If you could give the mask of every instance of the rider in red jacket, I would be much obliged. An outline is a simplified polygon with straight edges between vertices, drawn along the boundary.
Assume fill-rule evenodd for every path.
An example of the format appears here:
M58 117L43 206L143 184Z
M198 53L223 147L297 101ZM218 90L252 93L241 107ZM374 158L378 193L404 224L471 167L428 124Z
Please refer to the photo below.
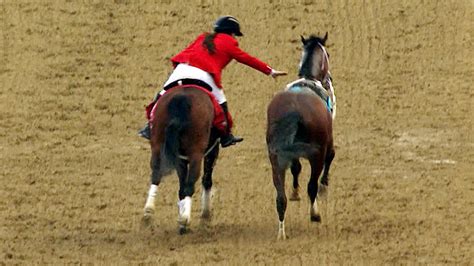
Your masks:
M201 85L210 89L218 102L222 107L229 120L227 102L221 82L221 74L223 69L234 59L240 62L275 78L282 75L286 75L286 72L275 70L260 60L248 54L239 48L238 42L234 36L243 36L240 30L239 22L233 16L225 16L220 18L214 23L214 33L204 33L200 35L186 48L171 59L173 64L174 70L164 85L164 89L155 97L154 102L170 88L179 84L188 83ZM221 137L221 146L226 147L232 145L243 140L243 138L233 136L229 127L227 135ZM150 136L149 124L138 133L149 140Z

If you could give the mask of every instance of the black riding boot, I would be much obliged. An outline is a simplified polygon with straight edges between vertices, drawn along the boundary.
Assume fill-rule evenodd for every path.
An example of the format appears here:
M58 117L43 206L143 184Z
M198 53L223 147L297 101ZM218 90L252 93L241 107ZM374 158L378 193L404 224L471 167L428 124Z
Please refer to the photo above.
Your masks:
M151 136L151 131L149 123L147 122L145 126L141 129L138 131L138 135L146 139L150 140Z
M151 136L151 131L149 122L147 122L145 126L141 129L138 131L138 135L146 139L150 140ZM158 92L154 98L151 104L149 105L153 105L157 102L161 95L160 96L160 92Z
M243 141L243 139L242 137L234 136L230 131L228 120L227 115L228 117L228 109L226 101L225 103L221 104L221 106L225 114L225 118L227 122L227 134L221 136L221 140L220 140L222 148L223 147L227 147L233 145L234 145L239 142Z

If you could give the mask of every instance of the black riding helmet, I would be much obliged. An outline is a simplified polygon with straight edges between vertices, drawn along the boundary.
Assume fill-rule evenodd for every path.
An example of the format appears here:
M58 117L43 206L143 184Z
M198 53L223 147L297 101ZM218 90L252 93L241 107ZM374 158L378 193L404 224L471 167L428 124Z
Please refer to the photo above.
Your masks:
M217 33L232 33L236 35L237 36L243 36L243 35L240 30L240 25L238 21L235 17L231 16L223 16L219 18L215 21L214 27L214 31Z

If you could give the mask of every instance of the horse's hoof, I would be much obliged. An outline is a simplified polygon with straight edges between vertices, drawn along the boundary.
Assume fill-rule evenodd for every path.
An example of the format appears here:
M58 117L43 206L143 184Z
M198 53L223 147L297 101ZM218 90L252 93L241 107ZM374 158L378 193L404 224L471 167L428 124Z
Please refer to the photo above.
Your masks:
M290 201L299 201L301 198L299 194L300 188L299 190L299 186L298 188L293 188L291 194L289 198Z
M212 216L210 211L203 211L201 215L201 218L206 219L210 219Z
M314 214L316 215L311 215L311 217L310 217L312 222L316 222L320 223L321 221L321 216L318 214Z
M153 219L154 209L152 208L146 207L144 210L144 214L142 218L142 224L147 226L150 225Z
M143 229L147 228L151 228L153 224L153 216L149 215L150 214L146 214L142 217L141 221L141 225Z
M188 218L183 217L179 217L178 220L179 234L182 235L188 232L187 228L190 223L190 219Z
M299 195L298 194L294 195L296 194L292 194L289 199L291 201L300 201L301 199Z
M188 229L184 226L180 226L179 229L179 234L182 235L186 234L188 231Z
M279 232L277 240L286 240L288 238L285 233L282 234L280 233Z

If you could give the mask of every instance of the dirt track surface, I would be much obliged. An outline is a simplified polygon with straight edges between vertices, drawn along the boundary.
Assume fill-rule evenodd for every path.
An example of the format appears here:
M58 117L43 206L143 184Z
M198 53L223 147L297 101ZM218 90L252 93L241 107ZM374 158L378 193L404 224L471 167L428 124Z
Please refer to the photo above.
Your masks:
M205 264L304 264L473 264L473 215L474 209L472 115L473 54L472 43L474 8L472 1L310 1L194 1L185 5L172 1L24 1L2 0L0 4L1 37L0 62L0 264L65 263L129 264L148 263L164 265ZM275 81L245 66L233 63L226 69L223 77L226 94L237 124L234 132L246 138L243 143L222 151L214 175L214 217L208 225L200 222L200 185L194 197L192 231L183 237L177 234L177 177L169 176L158 189L154 227L144 230L140 225L149 179L149 144L135 135L145 121L143 108L165 80L171 68L168 60L201 32L210 30L213 19L223 14L233 14L241 20L244 37L240 39L240 47L290 75ZM310 223L307 200L289 202L286 221L288 240L277 242L277 221L275 195L265 143L265 109L272 96L296 77L300 51L299 35L329 32L328 47L338 102L338 112L334 128L337 150L331 173L329 197L321 203L322 224ZM306 187L308 167L305 163L301 186Z

